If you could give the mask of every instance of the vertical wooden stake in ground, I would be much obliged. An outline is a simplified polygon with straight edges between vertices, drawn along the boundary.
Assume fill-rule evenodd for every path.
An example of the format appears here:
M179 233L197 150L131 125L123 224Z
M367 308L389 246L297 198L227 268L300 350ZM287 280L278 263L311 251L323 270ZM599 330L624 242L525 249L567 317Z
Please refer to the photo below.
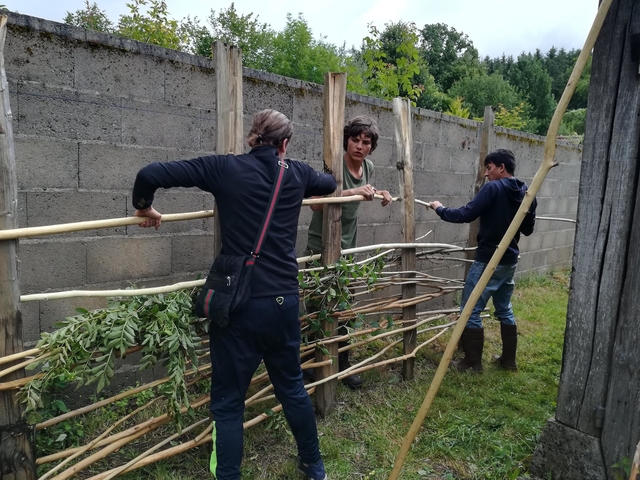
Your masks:
M404 243L415 243L414 212L414 199L412 165L411 105L408 99L396 98L393 101L393 108L395 124L395 132L399 174L400 191L403 199L401 208L402 214L402 228L404 235ZM414 272L416 267L416 248L411 249L403 249L401 254L402 272ZM410 330L403 333L404 355L413 352L417 345L417 339L416 330ZM403 361L403 376L405 380L411 380L414 375L415 358L410 358ZM415 298L416 284L402 285L402 299ZM403 307L403 319L416 319L417 305ZM405 275L412 277L416 275L412 273Z
M495 115L492 106L486 106L484 112L484 117L481 129L481 135L479 160L473 195L475 196L485 183L485 173L484 160L488 153L493 150L494 140L494 125ZM469 234L467 243L467 247L477 247L477 237L479 230L480 220L478 219L470 224L469 229ZM467 258L471 260L475 259L475 251L467 251ZM464 278L466 278L471 264L466 262L465 267L465 274Z
M36 478L34 452L31 440L32 429L22 420L22 408L15 403L14 390L0 391L0 479L29 480ZM0 16L0 73L1 77L0 142L0 230L17 228L17 184L12 126L12 114L10 109L8 84L5 71L3 54L7 27L7 16ZM22 321L19 300L19 290L16 252L17 240L0 241L0 357L23 351L22 332ZM11 381L24 377L24 371L21 370L7 376L2 380Z
M243 124L242 51L236 46L226 46L222 41L215 41L212 47L215 73L216 109L216 153L225 155L229 153L238 154L243 153ZM221 249L221 240L219 220L216 207L214 221L214 254L217 255Z
M337 188L332 196L340 197L342 193L343 151L343 132L346 86L346 74L332 73L326 73L324 87L324 125L323 129L324 143L323 156L325 168L332 172L337 182ZM323 208L322 253L322 264L329 265L334 263L340 258L341 250L341 204L325 204ZM328 415L334 406L337 379L316 386L316 411L322 417ZM328 351L328 356L334 360L332 364L316 369L317 380L323 379L338 372L338 343L331 343L325 347ZM321 327L325 334L330 336L335 335L337 327L337 320L322 322ZM321 350L316 350L316 361L323 361L328 358Z

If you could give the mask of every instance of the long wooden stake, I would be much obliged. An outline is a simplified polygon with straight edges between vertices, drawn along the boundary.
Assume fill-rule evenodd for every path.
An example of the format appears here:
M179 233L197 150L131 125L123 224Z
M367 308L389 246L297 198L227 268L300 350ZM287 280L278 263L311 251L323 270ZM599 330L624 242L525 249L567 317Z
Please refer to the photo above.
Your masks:
M324 85L324 106L323 135L324 141L323 156L326 169L332 171L338 186L332 196L341 198L342 190L343 156L343 131L346 85L346 74L334 73L326 73ZM329 265L337 262L341 254L341 214L342 208L340 204L325 204L323 211L322 252L322 265ZM334 407L335 395L337 387L337 380L324 383L316 389L316 410L321 417L326 417ZM324 355L321 350L316 350L316 362L323 362L329 358L335 361L332 364L316 369L316 377L320 379L331 377L338 371L338 344L327 345L328 355ZM327 336L333 336L337 328L337 319L331 319L321 322L321 329Z
M414 194L412 160L411 104L408 99L394 98L393 103L396 142L398 162L400 190L403 196L402 209L402 228L404 235L404 241L409 244L415 242L414 201ZM401 268L405 271L415 271L416 259L416 249L402 249L401 258ZM416 329L405 331L403 341L405 355L412 352L417 344ZM403 378L410 381L414 376L415 358L411 357L403 361ZM414 299L416 292L416 284L403 284L402 289L402 300ZM403 306L402 314L404 318L416 318L416 304L410 302Z
M212 54L214 63L216 111L216 152L225 155L229 153L241 154L243 150L243 93L242 82L243 78L242 65L242 50L235 46L228 46L218 39L212 46ZM219 218L216 214L214 218L214 255L218 255L222 247ZM217 204L215 210L217 214Z
M35 479L36 475L31 430L22 417L23 407L15 401L15 391L0 391L0 478L23 480ZM0 230L15 229L18 223L17 219L18 207L16 168L9 89L4 62L4 51L7 29L7 16L3 14L0 18L0 75L1 79L0 112ZM0 357L12 355L23 350L23 326L19 300L19 289L17 263L17 242L13 240L0 240ZM8 380L15 381L24 377L24 369L19 369L9 375Z
M601 4L584 46L578 58L566 87L552 118L545 143L545 149L543 161L530 186L513 220L473 291L462 312L423 402L403 442L388 480L396 480L400 474L410 448L425 418L438 391L457 345L471 313L481 294L494 272L505 251L518 230L548 172L555 166L556 137L561 121L598 36L606 15L613 0L603 0Z

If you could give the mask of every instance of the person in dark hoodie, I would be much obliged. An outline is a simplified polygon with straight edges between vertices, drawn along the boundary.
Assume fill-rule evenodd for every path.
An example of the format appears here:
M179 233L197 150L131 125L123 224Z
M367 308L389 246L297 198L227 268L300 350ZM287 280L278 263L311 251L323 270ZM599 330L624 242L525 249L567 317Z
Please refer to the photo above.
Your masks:
M466 206L456 209L444 207L439 201L433 201L429 204L443 220L452 223L468 223L480 218L480 227L477 239L478 244L475 260L471 266L465 281L461 303L462 310L513 219L527 191L527 185L515 177L515 156L510 150L498 149L488 154L484 160L485 170L485 177L489 180ZM517 327L511 304L511 298L514 288L514 279L519 253L518 244L520 233L527 236L532 234L535 223L536 198L531 206L520 227L475 306L471 314L461 338L464 355L463 360L451 362L460 371L468 370L482 371L482 357L484 342L484 331L480 315L490 298L493 298L496 318L501 322L502 355L493 357L499 367L509 370L517 370L516 356L517 344Z

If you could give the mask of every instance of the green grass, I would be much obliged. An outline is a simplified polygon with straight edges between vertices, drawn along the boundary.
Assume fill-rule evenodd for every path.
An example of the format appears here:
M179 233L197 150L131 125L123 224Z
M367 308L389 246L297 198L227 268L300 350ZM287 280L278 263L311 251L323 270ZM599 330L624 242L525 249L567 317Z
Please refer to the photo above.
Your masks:
M485 371L482 375L449 371L405 462L402 479L511 479L526 474L538 436L547 419L554 414L561 360L568 290L568 271L563 270L546 276L529 276L518 281L513 303L519 327L518 372L508 372L497 369L488 359L500 352L499 323L488 318L485 322L486 340L484 357ZM318 421L322 454L331 480L350 479L387 479L400 446L420 406L448 340L445 335L437 342L422 349L416 363L416 379L408 382L402 381L400 364L363 374L364 389L353 392L339 384L335 411L327 418ZM273 480L300 478L294 468L295 442L280 414L245 432L245 455L242 468L243 478ZM208 445L143 470L121 477L131 479L145 478L190 480L208 478ZM132 454L132 447L120 451L121 458ZM261 413L260 408L248 413Z

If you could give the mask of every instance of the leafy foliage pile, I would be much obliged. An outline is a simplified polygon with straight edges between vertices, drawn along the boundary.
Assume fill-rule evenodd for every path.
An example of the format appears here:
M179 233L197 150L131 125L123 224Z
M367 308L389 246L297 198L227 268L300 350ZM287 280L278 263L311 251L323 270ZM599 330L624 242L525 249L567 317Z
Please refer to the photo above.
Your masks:
M172 294L134 297L112 301L107 308L91 311L77 309L79 314L68 318L56 325L57 329L50 333L43 333L38 346L42 352L41 360L29 366L41 368L41 376L34 377L20 392L19 398L26 404L26 413L30 421L38 421L38 410L44 408L44 395L55 387L76 381L77 386L96 384L97 393L111 382L115 372L115 359L124 357L130 348L140 345L142 354L140 369L151 368L161 361L167 370L170 381L160 387L160 392L167 398L168 412L180 424L180 409L189 405L185 375L188 360L195 369L198 364L198 348L201 344L200 335L206 325L192 315L192 299L189 291L179 291Z

